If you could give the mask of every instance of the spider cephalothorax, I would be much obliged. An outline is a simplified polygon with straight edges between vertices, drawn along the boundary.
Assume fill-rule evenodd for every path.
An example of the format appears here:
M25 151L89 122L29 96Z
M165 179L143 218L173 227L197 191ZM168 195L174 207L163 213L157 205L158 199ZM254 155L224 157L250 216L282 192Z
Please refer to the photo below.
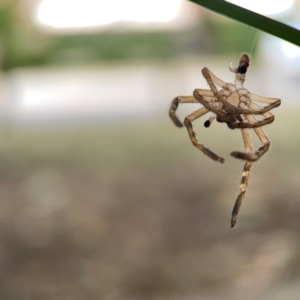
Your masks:
M204 124L205 127L209 127L215 118L219 122L226 123L230 129L241 129L246 152L232 152L231 155L236 158L241 159L246 161L243 171L240 187L240 192L237 198L232 212L231 227L235 227L237 215L246 191L250 170L253 162L257 161L261 156L269 150L270 144L270 140L263 129L262 126L272 123L274 120L274 115L269 111L281 104L281 100L277 98L262 97L251 93L243 87L247 70L250 64L250 56L245 52L240 58L238 67L234 68L231 62L229 70L235 74L234 84L227 83L218 78L209 70L206 67L202 69L202 73L210 87L210 90L202 89L195 89L192 96L178 96L172 102L169 112L169 116L177 127L183 127L183 125L177 117L175 113L179 103L200 103L204 106L189 115L184 119L184 124L188 131L189 136L194 146L212 159L223 163L224 159L220 157L198 142L192 127L192 121L211 111L211 116ZM264 145L254 152L253 145L250 134L250 129L253 129L263 144ZM265 106L260 106L252 101L268 104ZM257 120L256 115L262 116L262 120Z

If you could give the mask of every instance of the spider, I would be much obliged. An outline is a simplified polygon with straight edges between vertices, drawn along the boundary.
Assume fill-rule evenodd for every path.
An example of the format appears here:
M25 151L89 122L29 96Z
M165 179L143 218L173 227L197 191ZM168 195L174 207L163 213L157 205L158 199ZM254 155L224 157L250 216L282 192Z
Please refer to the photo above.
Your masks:
M192 96L178 96L172 102L169 112L169 116L177 127L183 127L183 125L175 114L179 103L199 103L204 106L189 115L184 119L184 124L187 129L192 144L206 155L217 162L224 163L224 159L220 157L197 141L195 133L192 126L192 122L207 113L211 112L210 118L204 122L204 127L208 128L215 118L218 122L225 123L231 129L241 129L243 139L245 147L245 153L235 151L230 154L235 158L247 161L244 166L238 195L233 208L231 219L231 227L236 226L237 216L246 192L250 171L252 164L264 155L270 149L270 140L262 127L274 121L274 115L269 111L281 104L281 100L277 98L264 97L253 94L243 87L247 70L250 64L250 56L245 52L240 58L238 67L236 68L230 63L229 70L235 74L234 84L224 82L216 76L206 67L202 69L202 73L211 90L203 89L195 89ZM251 141L250 129L253 129L259 138L263 145L254 152L252 140ZM260 106L253 101L268 104L264 106ZM263 120L258 120L254 115L261 115Z

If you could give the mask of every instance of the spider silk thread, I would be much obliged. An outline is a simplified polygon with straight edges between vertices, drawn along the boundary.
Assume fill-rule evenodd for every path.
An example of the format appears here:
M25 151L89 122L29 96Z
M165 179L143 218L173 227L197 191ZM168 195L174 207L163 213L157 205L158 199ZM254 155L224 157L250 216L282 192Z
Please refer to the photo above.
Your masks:
M251 57L252 55L252 53L257 40L258 35L258 31L257 29L252 43L251 50L249 54Z

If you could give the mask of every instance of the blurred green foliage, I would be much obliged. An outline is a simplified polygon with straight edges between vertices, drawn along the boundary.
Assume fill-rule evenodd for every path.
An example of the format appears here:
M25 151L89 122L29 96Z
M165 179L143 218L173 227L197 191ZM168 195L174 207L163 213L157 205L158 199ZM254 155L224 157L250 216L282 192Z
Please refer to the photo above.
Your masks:
M148 60L152 59L163 60L170 59L182 55L193 55L197 56L202 53L219 54L224 54L232 52L240 54L242 44L246 51L250 51L255 31L251 28L240 24L236 22L226 21L222 18L212 19L204 16L194 27L171 32L163 31L108 32L93 34L47 34L40 32L33 25L31 20L24 20L18 15L18 1L9 1L9 4L0 7L0 22L1 30L0 34L1 54L0 58L2 70L8 70L16 67L49 64L76 64L107 60L109 61L129 59L140 60Z

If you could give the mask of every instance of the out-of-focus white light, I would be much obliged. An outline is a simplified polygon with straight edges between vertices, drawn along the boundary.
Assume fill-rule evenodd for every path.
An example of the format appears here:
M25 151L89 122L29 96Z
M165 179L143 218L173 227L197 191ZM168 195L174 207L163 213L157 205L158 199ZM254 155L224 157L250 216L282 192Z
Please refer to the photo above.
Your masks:
M40 23L50 26L58 28L87 27L104 25L120 21L155 22L167 22L175 18L179 12L181 0L98 0L43 0L39 6L37 16Z
M292 5L294 0L274 1L250 0L226 0L226 1L237 5L247 9L263 15L275 14L283 11L289 9Z
M294 58L292 57L300 56L300 48L297 46L288 42L284 41L282 41L282 49L284 53L287 57Z

